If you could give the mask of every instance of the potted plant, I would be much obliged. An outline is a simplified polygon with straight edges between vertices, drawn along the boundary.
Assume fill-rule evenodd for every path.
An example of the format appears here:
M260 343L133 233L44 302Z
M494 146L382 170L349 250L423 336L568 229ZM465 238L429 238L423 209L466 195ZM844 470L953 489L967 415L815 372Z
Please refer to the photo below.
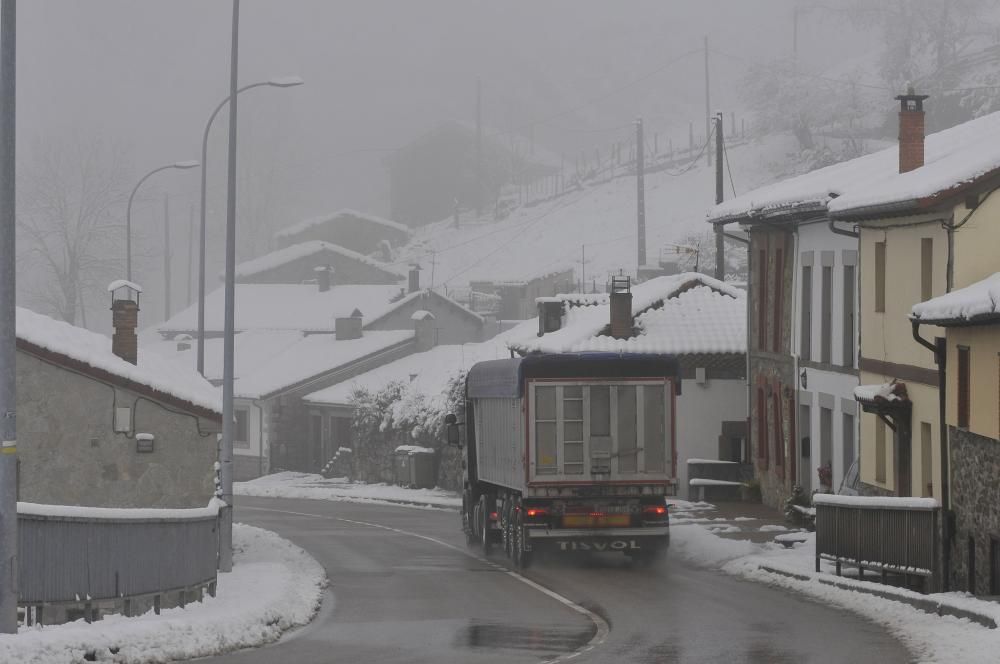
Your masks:
M832 465L830 461L827 461L817 469L817 471L822 492L829 493L832 487Z

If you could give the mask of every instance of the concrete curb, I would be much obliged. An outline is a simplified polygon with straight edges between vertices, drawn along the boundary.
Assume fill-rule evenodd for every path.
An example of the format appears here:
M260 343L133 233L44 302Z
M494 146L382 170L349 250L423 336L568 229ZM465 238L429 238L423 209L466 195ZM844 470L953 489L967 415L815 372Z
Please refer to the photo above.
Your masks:
M997 624L994 618L985 614L964 609L941 602L930 597L924 598L912 597L895 592L883 586L877 586L859 585L864 582L847 582L821 576L812 576L788 571L766 565L759 565L758 568L763 571L802 581L810 581L815 580L822 584L846 590L856 591L885 599L904 603L927 613L942 616L946 615L954 617L967 619L989 629L997 629Z

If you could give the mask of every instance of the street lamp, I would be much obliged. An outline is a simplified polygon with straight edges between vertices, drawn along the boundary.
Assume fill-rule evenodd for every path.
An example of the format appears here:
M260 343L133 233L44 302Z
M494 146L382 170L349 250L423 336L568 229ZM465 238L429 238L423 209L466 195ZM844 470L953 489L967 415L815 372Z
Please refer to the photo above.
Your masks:
M161 171L172 169L179 169L184 170L198 167L200 165L198 161L180 161L157 168L149 172L140 179L133 189L128 200L126 219L126 276L127 280L132 281L131 261L131 210L134 197L141 185L153 175Z
M205 127L203 135L201 162L203 166L201 180L200 205L199 283L198 304L198 323L197 368L198 372L204 375L205 302L206 290L206 210L207 154L209 133L214 120L219 112L230 100L232 96L227 96L212 112ZM270 87L285 88L298 86L304 83L303 79L298 76L286 76L246 85L235 90L237 95L252 88L263 87Z

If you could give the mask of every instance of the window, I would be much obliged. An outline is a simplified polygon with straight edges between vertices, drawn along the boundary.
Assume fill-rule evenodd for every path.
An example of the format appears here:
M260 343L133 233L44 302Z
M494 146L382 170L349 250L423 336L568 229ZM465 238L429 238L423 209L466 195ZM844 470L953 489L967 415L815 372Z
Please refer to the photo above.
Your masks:
M885 296L886 244L885 242L875 242L875 277L874 281L875 293L875 312L885 312Z
M758 286L757 290L758 310L757 341L757 346L759 350L766 350L767 346L766 322L767 302L768 302L767 293L768 282L767 275L767 253L766 249L759 250L758 267Z
M833 418L833 412L830 408L820 407L820 459L817 460L819 466L829 464L832 466Z
M821 323L821 361L824 363L832 363L832 266L822 266L821 288L822 292L821 296L822 300Z
M117 433L128 433L131 429L131 407L116 407L114 413L114 431Z
M807 360L811 360L812 313L812 266L807 265L802 267L801 302L801 328L800 351L801 358Z
M932 461L932 455L931 424L927 422L920 422L920 429L921 471L923 496L928 497L933 496Z
M776 252L775 265L775 273L774 278L775 282L774 295L773 320L773 334L772 351L777 353L781 351L781 343L783 327L782 315L783 291L784 258L782 249L778 248Z
M249 447L247 425L248 427L248 411L244 409L235 409L235 416L234 446L244 448Z
M921 300L925 301L932 298L933 260L933 238L921 238Z
M844 265L843 286L843 355L841 363L846 367L853 367L855 362L855 265Z
M875 481L881 483L886 483L886 425L882 420L877 419L875 425L876 425L875 434Z
M958 346L957 389L957 426L961 428L968 428L970 424L970 351L968 347Z
M848 413L842 413L842 437L843 445L842 449L843 467L843 473L846 475L854 462L855 458L855 419L853 415Z
M756 393L757 419L757 434L756 438L758 458L763 468L768 468L768 449L769 443L767 435L767 405L763 388L758 387Z

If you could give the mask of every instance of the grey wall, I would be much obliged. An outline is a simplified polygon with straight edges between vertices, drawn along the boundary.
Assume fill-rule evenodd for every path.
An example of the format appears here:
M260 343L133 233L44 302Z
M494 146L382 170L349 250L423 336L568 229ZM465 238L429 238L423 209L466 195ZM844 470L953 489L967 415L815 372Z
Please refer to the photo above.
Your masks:
M188 508L205 506L214 493L214 463L217 457L216 434L218 423L202 422L202 429L214 432L204 436L199 434L199 423L196 417L169 411L149 399L43 361L27 353L18 350L16 375L19 457L19 500L39 503L112 507ZM113 433L114 406L133 408L133 431L128 434ZM136 452L135 432L154 433L155 439L153 453Z
M953 590L970 591L968 560L970 535L974 538L976 575L973 592L978 595L992 594L990 587L990 558L991 538L1000 540L1000 481L1000 441L954 427L949 427L951 492L951 507L955 515L955 535L952 541L950 571Z

